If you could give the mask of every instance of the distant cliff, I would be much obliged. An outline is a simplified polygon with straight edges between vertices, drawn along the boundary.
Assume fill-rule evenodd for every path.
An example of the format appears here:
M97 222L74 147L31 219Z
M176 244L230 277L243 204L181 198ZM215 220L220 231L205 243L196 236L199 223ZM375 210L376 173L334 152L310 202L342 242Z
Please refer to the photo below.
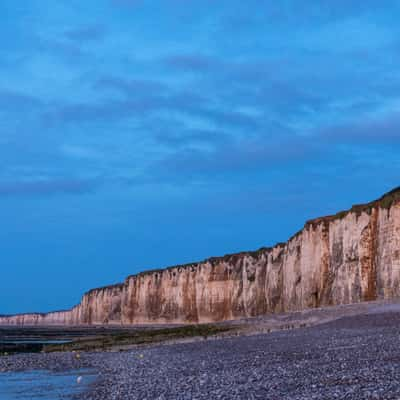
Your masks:
M347 211L307 222L303 229L286 242L271 248L262 248L253 252L245 252L213 258L200 262L154 271L144 272L127 278L124 283L92 290L84 295L80 304L70 310L45 314L24 314L0 318L0 324L23 325L48 325L179 323L211 322L314 307L396 297L400 295L400 187L371 203L354 206Z

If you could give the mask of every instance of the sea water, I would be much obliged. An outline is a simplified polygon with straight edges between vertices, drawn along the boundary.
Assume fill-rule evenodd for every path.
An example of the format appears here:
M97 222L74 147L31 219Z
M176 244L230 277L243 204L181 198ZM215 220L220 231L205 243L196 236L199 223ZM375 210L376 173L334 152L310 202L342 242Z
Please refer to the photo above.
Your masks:
M69 396L75 395L85 390L89 384L95 380L95 375L93 371L89 370L77 370L60 373L56 373L47 371L35 371L11 373L0 373L0 400L51 400L68 399Z

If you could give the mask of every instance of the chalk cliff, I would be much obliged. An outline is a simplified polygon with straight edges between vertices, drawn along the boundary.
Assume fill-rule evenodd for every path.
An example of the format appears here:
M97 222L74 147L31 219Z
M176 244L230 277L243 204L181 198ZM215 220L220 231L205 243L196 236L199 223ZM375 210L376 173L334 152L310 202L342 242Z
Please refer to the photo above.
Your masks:
M400 187L371 203L354 206L347 211L307 222L302 230L287 241L270 248L262 248L253 252L245 252L213 258L200 262L154 271L144 272L127 278L124 283L92 290L84 295L80 304L70 310L45 314L24 314L0 318L0 324L24 325L137 324L211 322L307 308L397 297L400 293Z

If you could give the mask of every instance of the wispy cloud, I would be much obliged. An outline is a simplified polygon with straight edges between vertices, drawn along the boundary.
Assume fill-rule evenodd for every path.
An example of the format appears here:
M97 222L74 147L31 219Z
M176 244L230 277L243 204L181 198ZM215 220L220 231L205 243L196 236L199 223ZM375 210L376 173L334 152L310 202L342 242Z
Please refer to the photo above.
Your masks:
M88 25L77 28L71 29L65 31L65 37L70 40L80 42L92 41L96 41L104 39L107 33L107 29L102 25Z
M119 77L103 77L94 84L94 88L98 90L105 90L109 89L117 91L122 93L128 96L142 95L144 94L155 93L159 95L166 91L168 89L166 85L160 82L152 80L138 79L126 79Z
M0 197L9 196L42 196L62 194L85 194L94 191L101 183L97 180L71 179L45 179L47 180L25 181L18 181L0 182Z
M200 54L191 54L189 55L178 55L170 56L165 59L165 63L170 66L178 69L186 71L203 72L209 71L221 65L216 59L212 57L208 57Z
M18 110L23 110L35 108L41 105L42 101L33 95L5 89L0 89L0 106L3 110L5 109Z
M115 6L121 6L130 7L138 5L142 3L144 1L142 0L110 0L111 4Z
M321 138L332 142L360 144L364 145L369 144L392 144L400 142L400 115L397 113L386 113L385 115L371 116L358 120L330 127L325 130L321 133Z

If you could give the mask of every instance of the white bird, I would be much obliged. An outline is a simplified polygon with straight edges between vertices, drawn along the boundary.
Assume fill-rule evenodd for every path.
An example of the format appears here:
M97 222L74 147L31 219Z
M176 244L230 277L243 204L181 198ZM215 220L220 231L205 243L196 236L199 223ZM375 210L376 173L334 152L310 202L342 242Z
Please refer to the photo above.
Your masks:
M80 384L82 380L82 376L79 376L77 379L77 383Z

